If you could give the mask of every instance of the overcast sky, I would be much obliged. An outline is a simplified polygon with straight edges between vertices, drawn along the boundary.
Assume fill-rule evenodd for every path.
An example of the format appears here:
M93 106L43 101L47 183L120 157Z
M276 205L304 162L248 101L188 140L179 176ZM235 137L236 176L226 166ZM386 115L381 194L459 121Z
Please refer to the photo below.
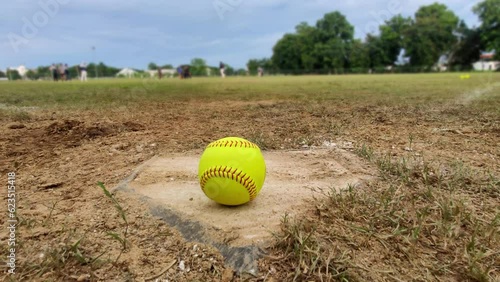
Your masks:
M202 57L211 65L217 65L221 60L234 67L243 68L249 59L272 56L272 48L278 39L288 32L293 32L296 25L304 20L312 25L326 13L338 10L343 13L355 28L357 38L363 38L384 20L398 13L408 16L414 15L418 7L436 2L432 0L278 0L186 0L182 1L160 0L12 0L2 1L0 13L0 69L23 64L29 67L61 62L73 65L85 61L102 61L109 65L145 69L149 62L177 65L190 62L193 57ZM476 26L480 23L470 9L480 0L441 0L470 26Z

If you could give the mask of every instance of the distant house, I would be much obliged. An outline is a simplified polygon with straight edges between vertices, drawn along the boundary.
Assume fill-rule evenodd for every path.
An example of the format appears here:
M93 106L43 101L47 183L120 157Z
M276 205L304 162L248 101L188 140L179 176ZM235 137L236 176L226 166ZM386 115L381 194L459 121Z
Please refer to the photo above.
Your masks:
M212 68L211 67L207 67L206 70L207 76L212 76Z
M176 74L176 70L172 69L161 69L161 72L163 76L170 76L170 77L175 75ZM158 70L148 70L147 73L152 77L158 76Z
M432 68L433 71L444 72L446 72L448 70L448 66L444 63L439 63L435 65Z
M479 71L494 71L498 69L500 69L500 61L495 61L494 58L495 54L494 52L492 53L486 53L481 55L479 61L473 64L473 66L474 70Z
M444 72L448 71L449 56L447 55L442 55L436 64L431 67L432 71L439 72Z
M130 68L125 68L116 74L117 77L125 77L129 78L135 76L137 73L138 72Z
M26 75L29 70L30 69L28 69L23 65L21 65L17 67L11 67L6 70L10 70L12 71L16 70L22 78L26 78Z

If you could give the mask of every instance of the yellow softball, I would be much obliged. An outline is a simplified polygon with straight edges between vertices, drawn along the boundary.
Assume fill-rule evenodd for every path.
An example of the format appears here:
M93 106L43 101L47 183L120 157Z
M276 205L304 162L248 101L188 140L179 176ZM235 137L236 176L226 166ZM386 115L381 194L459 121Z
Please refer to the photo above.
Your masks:
M242 205L255 199L260 192L265 180L266 172L266 167L264 159L260 149L257 145L245 139L234 137L228 137L216 141L209 144L204 151L200 160L198 174L201 188L207 197L216 202L223 205L234 206Z

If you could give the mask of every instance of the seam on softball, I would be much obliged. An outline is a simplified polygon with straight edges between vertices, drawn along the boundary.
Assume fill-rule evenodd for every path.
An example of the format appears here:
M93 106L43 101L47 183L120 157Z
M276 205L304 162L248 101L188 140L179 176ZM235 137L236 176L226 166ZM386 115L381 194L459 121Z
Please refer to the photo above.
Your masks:
M200 178L200 182L202 190L204 191L207 181L213 178L217 177L224 178L228 178L237 182L241 184L248 192L250 197L250 201L256 198L257 194L257 188L254 180L248 175L242 171L235 168L224 166L215 166L217 167L212 167L208 169L204 172Z
M255 144L249 141L235 140L219 140L214 142L213 142L208 145L207 148L222 147L231 147L248 148L252 148L259 149L259 147Z

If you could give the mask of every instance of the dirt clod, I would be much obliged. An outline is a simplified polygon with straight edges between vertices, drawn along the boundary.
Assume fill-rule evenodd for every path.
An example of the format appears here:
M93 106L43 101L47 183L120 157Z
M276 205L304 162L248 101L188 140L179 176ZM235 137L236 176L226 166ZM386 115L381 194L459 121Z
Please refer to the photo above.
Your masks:
M20 123L11 123L7 125L7 128L12 129L22 129L26 127L24 124Z
M82 122L74 120L64 120L63 122L57 121L49 125L46 129L46 130L49 135L60 134L64 134L68 132L74 128L77 127L82 124Z

